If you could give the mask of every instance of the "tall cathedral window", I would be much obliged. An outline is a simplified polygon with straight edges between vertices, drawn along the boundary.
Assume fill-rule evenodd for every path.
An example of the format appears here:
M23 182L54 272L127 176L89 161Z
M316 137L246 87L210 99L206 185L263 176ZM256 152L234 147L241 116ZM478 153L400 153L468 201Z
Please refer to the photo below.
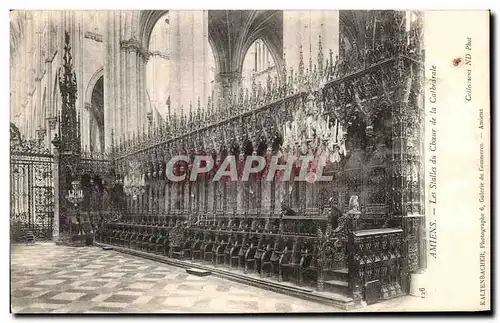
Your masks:
M90 132L90 151L95 152L104 152L104 83L103 76L101 76L96 83L92 91L91 104Z
M270 50L262 39L257 39L250 47L245 57L242 70L243 82L243 87L246 88L251 89L254 78L255 80L255 84L260 84L265 88L268 77L270 76L272 81L278 76L278 71Z
M146 84L147 82L147 92L150 106L148 110L152 112L152 117L155 123L162 122L159 120L164 120L168 112L167 108L170 92L171 68L169 47L170 39L170 25L169 12L158 20L152 31L149 43L149 48L150 56L146 67L147 73Z

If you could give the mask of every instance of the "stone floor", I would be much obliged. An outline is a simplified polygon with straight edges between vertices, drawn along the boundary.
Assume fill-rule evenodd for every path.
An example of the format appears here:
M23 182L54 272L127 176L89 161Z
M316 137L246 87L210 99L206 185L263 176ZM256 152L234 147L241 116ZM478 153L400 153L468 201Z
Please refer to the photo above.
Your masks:
M339 311L333 307L253 287L212 276L200 277L187 274L183 269L113 251L106 251L96 247L85 247L77 248L38 243L34 245L13 245L11 249L11 312L16 313L94 313L98 312L141 313L213 313L328 312Z

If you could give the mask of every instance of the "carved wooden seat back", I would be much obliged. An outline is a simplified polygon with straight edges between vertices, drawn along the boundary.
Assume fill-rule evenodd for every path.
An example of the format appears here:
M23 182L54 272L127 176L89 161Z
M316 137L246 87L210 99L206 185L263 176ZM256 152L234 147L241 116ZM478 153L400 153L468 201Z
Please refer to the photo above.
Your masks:
M250 230L253 231L257 230L257 220L253 219L251 225Z
M249 227L248 221L250 220L241 220L241 231L248 231Z
M241 247L238 254L239 256L243 256L245 254L245 250L247 249L249 244L249 240L246 234L245 233L242 237L241 242Z
M301 252L304 245L303 241L299 240L301 239L296 239L294 242L292 250L292 254L291 258L290 263L295 264L299 264L301 260L302 255Z
M314 244L312 243L308 243L305 247L305 252L304 250L303 257L304 259L302 264L303 268L317 267L316 266L316 249Z
M263 244L263 248L267 249L265 250L269 250L273 249L275 242L275 240L279 239L276 237L274 237L269 235L265 235L267 236L264 236Z
M283 238L281 237L277 237L275 240L274 246L273 249L277 252L282 252L284 249L286 244Z
M261 235L258 237L258 241L256 245L255 244L256 249L255 258L259 258L260 260L260 257L264 251L265 245L265 240L263 235Z

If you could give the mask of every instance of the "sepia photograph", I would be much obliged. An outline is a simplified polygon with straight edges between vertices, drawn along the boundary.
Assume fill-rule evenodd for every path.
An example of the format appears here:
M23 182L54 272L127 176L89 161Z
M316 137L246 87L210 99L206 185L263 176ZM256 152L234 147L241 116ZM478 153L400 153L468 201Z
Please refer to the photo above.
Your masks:
M489 100L489 92L489 70L474 64L489 61L489 12L470 12L478 31L468 34L457 32L463 53L439 50L454 47L453 35L446 44L437 31L446 20L459 26L463 20L450 14L410 10L10 10L10 180L10 312L14 314L161 313L230 314L387 312L490 309ZM480 183L463 181L455 185L444 147L456 131L462 134L463 152L472 144L480 164L467 168ZM466 119L458 103L444 103L450 98L476 107L470 120L482 137L464 127L446 129L450 106L455 106L454 117ZM465 184L480 190L468 197L482 203L467 217L475 226L466 225L454 208L467 201L459 197ZM467 295L448 307L446 294L454 295L459 284ZM445 246L460 237L470 242L461 252ZM469 269L451 264L469 262L472 269L462 276L459 271ZM448 80L460 80L459 88L452 93Z

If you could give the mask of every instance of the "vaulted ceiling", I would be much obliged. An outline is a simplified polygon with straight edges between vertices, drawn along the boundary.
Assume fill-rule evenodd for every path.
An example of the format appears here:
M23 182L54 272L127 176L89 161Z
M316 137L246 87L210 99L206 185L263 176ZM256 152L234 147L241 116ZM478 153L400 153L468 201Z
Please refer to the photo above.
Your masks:
M262 39L270 50L274 60L278 66L281 66L283 53L283 15L282 11L276 10L210 10L208 13L208 20L209 39L211 43L216 60L218 70L222 73L241 72L244 58L249 48L256 39Z
M346 37L351 44L356 41L358 46L364 47L365 39L365 33L366 27L369 11L353 10L343 10L339 12L339 15L341 32L345 38Z

